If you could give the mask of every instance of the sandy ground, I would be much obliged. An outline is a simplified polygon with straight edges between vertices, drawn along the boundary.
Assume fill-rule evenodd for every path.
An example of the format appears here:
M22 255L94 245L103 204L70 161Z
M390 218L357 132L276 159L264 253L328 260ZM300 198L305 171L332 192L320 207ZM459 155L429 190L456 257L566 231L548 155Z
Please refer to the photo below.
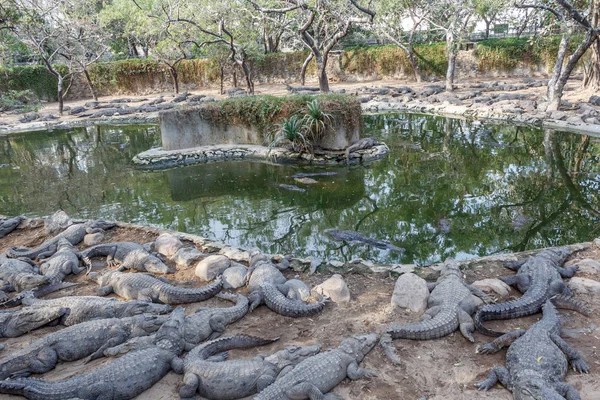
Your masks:
M419 83L407 80L387 80L348 82L330 82L330 90L337 91L343 89L350 91L366 86L380 87L385 86L409 86L417 92L429 85L443 85L444 81L434 82L423 82ZM590 96L596 94L593 90L581 90L581 77L576 76L567 83L563 99L571 103L582 102L587 102ZM161 93L147 94L138 96L129 94L99 97L99 102L108 102L112 100L125 98L138 100L126 104L133 107L162 96L167 102L176 96L170 92ZM466 83L483 82L503 82L507 84L513 84L522 83L524 77L497 77L483 79L466 78L455 82L455 94L474 90L466 87ZM290 94L285 84L255 84L255 95L267 94L279 96ZM8 113L0 113L0 122L9 125L14 125L20 129L28 126L17 121L24 115L22 114ZM228 97L219 93L219 89L215 88L195 89L187 90L193 95L203 95L220 99ZM38 113L42 116L50 114L58 117L58 103L54 102L44 103ZM514 93L533 93L539 96L540 102L545 96L546 86L510 92ZM93 99L65 101L64 105L72 108L83 105ZM63 116L59 118L59 122L72 121L78 121L82 120L75 115L70 115L66 111ZM318 86L318 82L307 82L307 86ZM135 115L157 115L149 113ZM182 88L181 92L187 89Z
M389 362L378 346L363 361L362 366L378 372L376 377L354 381L345 380L333 390L347 399L373 400L412 399L512 399L511 393L499 386L488 392L479 392L472 387L475 382L483 380L492 366L504 363L504 351L492 356L475 354L476 345L486 343L490 338L475 333L476 344L469 343L457 332L445 338L429 341L396 340L394 343L404 363L399 367ZM246 333L265 337L282 337L278 342L263 348L230 351L230 359L249 358L257 354L271 353L291 344L322 344L325 349L335 347L343 338L353 334L376 332L381 333L390 322L404 323L417 320L419 315L401 310L393 311L389 303L394 285L394 278L383 275L363 275L349 274L344 277L352 293L352 301L346 305L328 304L321 314L313 318L293 319L277 315L263 306L227 328L226 335ZM593 309L593 317L587 318L570 311L561 311L563 326L571 333L563 338L581 353L592 371L587 375L577 375L571 371L565 380L578 390L583 399L600 399L600 330L589 331L590 326L600 326L598 299L591 296L578 296ZM157 384L136 399L177 399L182 377L171 372ZM0 241L0 253L12 245L36 246L44 239L43 228L30 228L15 231ZM60 380L88 371L112 360L100 359L86 365L81 361L61 364L54 370L44 375L47 380ZM106 241L130 240L145 243L154 238L155 234L139 230L116 228L107 234ZM499 265L489 265L485 268L475 267L464 271L469 282L485 278L509 275L513 273ZM0 352L0 358L32 341L58 328L43 328L23 337L4 340L8 348ZM81 284L49 296L91 295L95 286L85 281L84 275L66 279ZM194 268L180 271L167 277L181 286L196 287L203 285L194 275ZM493 328L506 330L529 326L540 317L536 315L532 317L487 324ZM300 278L312 287L330 276L325 274L299 274ZM587 258L600 259L600 251L589 249L571 256L580 259ZM202 306L226 307L231 304L218 298L203 302ZM435 279L435 271L424 269L422 275L428 279ZM200 304L186 306L186 313L192 313ZM0 399L16 399L16 396L0 395ZM298 276L291 269L286 275L290 278ZM518 292L512 292L511 297L519 297Z

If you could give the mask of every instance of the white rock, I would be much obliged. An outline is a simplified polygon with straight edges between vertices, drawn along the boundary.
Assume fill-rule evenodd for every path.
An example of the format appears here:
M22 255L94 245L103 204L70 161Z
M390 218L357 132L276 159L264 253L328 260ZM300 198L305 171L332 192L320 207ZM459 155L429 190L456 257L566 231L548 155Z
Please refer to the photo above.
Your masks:
M69 226L73 224L71 219L63 210L58 210L53 214L49 217L44 220L44 226L46 234L51 235L55 235L65 229Z
M171 234L167 233L163 233L155 240L154 245L154 249L155 251L164 255L170 259L177 253L177 251L183 247L183 243L175 236Z
M292 289L288 293L288 298L296 299L305 301L309 299L311 295L311 291L309 287L305 283L300 280L296 279L291 279L285 283Z
M227 257L231 260L238 262L243 262L248 263L250 260L250 255L248 252L234 247L229 246L222 248L218 253Z
M479 280L472 283L472 286L481 290L485 292L493 292L504 298L509 296L510 288L508 285L499 279L482 279L484 280Z
M260 285L265 282L269 282L275 284L282 284L286 282L286 279L280 271L269 263L262 263L254 269L250 278L248 282L248 290L250 293L259 289Z
M407 273L402 275L397 279L391 301L391 305L414 311L412 312L423 313L427 308L427 301L429 297L429 292L426 281L413 273Z
M337 260L330 260L328 263L331 267L336 268L343 268L345 264L344 262Z
M226 269L230 267L231 261L226 257L222 255L212 255L205 258L197 264L195 272L196 276L205 281L210 281L214 279L219 275L223 273Z
M584 259L571 264L579 266L578 271L580 272L590 274L596 274L600 273L600 262L596 260L590 259Z
M171 259L176 264L178 268L188 268L192 266L192 265L206 256L205 254L195 248L191 247L181 247L175 254Z
M102 232L98 232L96 233L86 234L83 241L85 246L93 246L99 244L104 240L105 234Z
M327 296L333 301L337 303L350 301L350 292L348 287L340 274L334 274L333 276L325 281L321 284L314 287L313 291L319 294Z
M568 281L567 286L576 293L583 294L587 294L600 295L600 282L590 279L578 277L574 277Z
M234 263L236 264L228 268L223 272L223 287L226 289L236 289L244 286L245 282L245 278L247 273L247 268L239 263Z

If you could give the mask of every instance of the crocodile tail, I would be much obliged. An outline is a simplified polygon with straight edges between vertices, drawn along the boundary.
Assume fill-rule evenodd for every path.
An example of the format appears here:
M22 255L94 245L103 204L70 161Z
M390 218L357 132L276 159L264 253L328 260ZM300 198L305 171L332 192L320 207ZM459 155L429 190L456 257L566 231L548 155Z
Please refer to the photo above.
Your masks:
M169 294L173 294L173 299L165 299L168 304L185 304L203 301L213 297L222 290L223 282L222 276L219 276L215 281L201 288L196 288L192 289L188 288L172 288Z
M563 294L554 296L550 299L554 305L558 308L571 310L576 311L586 316L590 316L592 313L590 308L582 302L577 300L571 296Z
M197 346L192 350L190 352L186 358L205 360L216 354L228 351L234 349L243 349L266 345L279 340L279 337L272 339L267 339L246 335L235 335L237 336L232 336L215 339Z
M395 350L395 349L392 343L392 336L388 333L384 333L380 340L380 345L388 358L394 363L398 365L401 364L401 361Z
M7 394L24 396L25 394L26 383L19 380L5 380L0 382L0 393Z
M455 312L452 312L448 311L439 311L434 317L430 319L404 325L391 327L385 332L390 335L392 339L396 339L400 338L418 340L428 340L440 338L448 335L455 331L459 325L458 318Z
M476 330L481 333L488 336L497 337L501 336L505 333L502 332L494 331L487 328L483 325L483 321L489 320L493 318L485 318L490 314L485 314L480 307L476 313L473 319L474 321L474 325Z

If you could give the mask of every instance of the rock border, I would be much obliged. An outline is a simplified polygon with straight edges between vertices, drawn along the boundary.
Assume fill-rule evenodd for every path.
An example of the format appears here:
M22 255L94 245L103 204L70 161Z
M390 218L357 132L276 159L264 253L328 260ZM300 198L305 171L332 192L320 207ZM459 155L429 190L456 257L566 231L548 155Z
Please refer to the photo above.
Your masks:
M142 168L155 170L202 163L237 160L269 162L279 164L297 163L319 165L336 165L355 164L373 162L386 156L390 150L386 144L381 143L370 148L360 150L350 153L347 160L345 152L330 152L319 154L300 153L282 148L274 148L270 149L266 146L238 144L202 146L178 150L164 150L160 148L154 148L136 155L133 159L133 163Z

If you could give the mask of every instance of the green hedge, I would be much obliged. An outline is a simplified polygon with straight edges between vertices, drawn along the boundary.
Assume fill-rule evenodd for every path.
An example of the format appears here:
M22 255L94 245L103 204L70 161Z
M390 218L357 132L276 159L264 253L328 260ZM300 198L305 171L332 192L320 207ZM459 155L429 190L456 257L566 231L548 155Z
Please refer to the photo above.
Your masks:
M53 75L44 67L40 65L32 66L0 67L0 93L7 93L12 90L18 91L31 90L39 98L43 100L53 101L57 101L57 78ZM62 75L67 72L66 66L62 65L54 66ZM65 82L65 89L68 85L68 82Z

